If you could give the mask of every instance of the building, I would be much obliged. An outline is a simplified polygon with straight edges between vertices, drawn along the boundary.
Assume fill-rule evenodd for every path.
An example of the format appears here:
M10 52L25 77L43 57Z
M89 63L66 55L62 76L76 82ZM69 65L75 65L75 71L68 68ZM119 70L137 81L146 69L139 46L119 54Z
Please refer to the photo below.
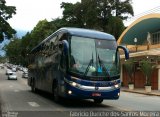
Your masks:
M134 81L135 88L144 88L145 81L145 77L141 70L140 69L140 61L144 60L148 60L153 64L156 66L152 74L151 84L153 90L160 90L160 14L156 14L151 14L141 17L128 26L121 35L118 40L118 44L126 46L129 49L130 53L130 58L134 60L135 69L134 73L134 77L133 81ZM122 66L121 73L122 73L121 77L124 87L127 87L128 85L128 75L123 65L124 61L122 62ZM124 58L122 54L122 61L123 59Z

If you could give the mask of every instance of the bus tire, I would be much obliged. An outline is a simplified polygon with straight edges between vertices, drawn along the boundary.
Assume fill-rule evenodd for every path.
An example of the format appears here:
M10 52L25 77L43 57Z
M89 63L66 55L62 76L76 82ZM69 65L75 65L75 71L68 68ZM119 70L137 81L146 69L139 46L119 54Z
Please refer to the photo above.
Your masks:
M60 97L58 92L59 90L57 83L53 83L53 98L55 102L59 102L60 101Z
M94 103L95 103L99 104L103 102L103 99L94 99Z
M37 90L35 86L35 79L32 79L31 86L31 90L32 92L36 92Z

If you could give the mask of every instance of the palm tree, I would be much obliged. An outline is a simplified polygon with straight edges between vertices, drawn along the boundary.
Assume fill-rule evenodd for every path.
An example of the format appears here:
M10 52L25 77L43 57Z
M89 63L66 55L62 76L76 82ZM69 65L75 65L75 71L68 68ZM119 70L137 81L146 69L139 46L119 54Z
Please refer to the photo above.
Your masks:
M124 65L125 68L129 76L129 83L127 84L133 84L132 79L133 81L134 69L134 62L131 58L131 60L126 61Z
M143 62L142 60L140 64L141 66L141 70L145 76L146 79L145 86L151 86L151 78L153 77L151 77L153 70L154 66L148 61L150 60L143 60Z

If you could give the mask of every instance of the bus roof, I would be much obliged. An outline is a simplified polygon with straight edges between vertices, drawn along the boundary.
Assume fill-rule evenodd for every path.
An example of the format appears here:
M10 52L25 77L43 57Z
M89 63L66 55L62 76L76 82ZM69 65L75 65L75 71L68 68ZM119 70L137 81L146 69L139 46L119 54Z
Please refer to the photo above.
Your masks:
M110 34L94 30L89 29L77 28L67 27L63 27L65 28L61 28L55 32L45 39L38 45L34 48L33 47L32 52L37 50L40 46L48 40L50 40L54 34L55 35L57 33L62 31L63 32L70 33L68 34L78 36L91 38L102 39L111 40L115 40L114 36Z
M100 39L115 40L114 36L113 36L110 34L98 31L89 29L77 28L62 28L59 30L65 30L72 35L80 36L84 37L95 38Z

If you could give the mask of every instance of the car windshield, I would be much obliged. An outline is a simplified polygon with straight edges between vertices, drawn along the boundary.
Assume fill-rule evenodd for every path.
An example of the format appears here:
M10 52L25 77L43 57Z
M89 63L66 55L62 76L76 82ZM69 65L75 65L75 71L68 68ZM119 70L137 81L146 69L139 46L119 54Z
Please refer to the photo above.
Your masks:
M76 36L72 36L71 40L69 41L70 45L69 65L69 71L78 74L91 77L97 76L112 77L118 75L119 75L119 70L117 66L118 66L119 63L118 58L116 61L116 65L115 62L116 57L117 59L116 50L117 46L116 41L110 40L104 40L88 38L80 37ZM117 63L118 61L118 64Z
M13 73L9 73L9 75L13 75Z

